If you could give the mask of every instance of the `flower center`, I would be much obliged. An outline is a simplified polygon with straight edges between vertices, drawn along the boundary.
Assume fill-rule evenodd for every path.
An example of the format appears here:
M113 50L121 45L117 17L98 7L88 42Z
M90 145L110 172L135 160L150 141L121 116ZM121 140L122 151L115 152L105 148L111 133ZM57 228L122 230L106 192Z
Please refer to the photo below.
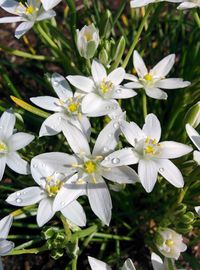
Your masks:
M78 103L72 103L68 105L68 107L69 111L73 113L78 111L78 107L79 107Z
M31 5L27 7L25 13L26 14L30 14L31 15L35 12L35 8Z
M110 81L106 81L106 79L103 79L103 80L100 84L99 86L103 94L105 94L113 89L113 83Z
M77 113L79 113L80 106L80 102L79 97L73 97L75 98L70 98L67 100L61 100L59 101L61 106L70 113L72 114Z
M88 32L87 31L84 35L85 38L88 43L90 41L93 40L93 36L92 33Z
M155 139L150 139L152 138L147 137L145 141L144 150L144 152L146 155L155 156L158 154L160 145Z
M148 73L148 74L145 75L144 78L147 82L152 82L153 80L153 79L152 75Z
M97 167L96 163L90 160L88 161L86 161L83 166L85 172L89 174L91 174L95 172L97 168Z
M169 239L165 241L165 243L168 247L172 247L174 245L174 241L170 239Z
M51 176L46 177L46 184L45 188L47 193L48 193L49 197L55 197L61 188L63 184L63 181L58 178L60 174L56 175L57 174L54 174Z
M0 154L6 153L8 149L6 144L4 142L0 141Z

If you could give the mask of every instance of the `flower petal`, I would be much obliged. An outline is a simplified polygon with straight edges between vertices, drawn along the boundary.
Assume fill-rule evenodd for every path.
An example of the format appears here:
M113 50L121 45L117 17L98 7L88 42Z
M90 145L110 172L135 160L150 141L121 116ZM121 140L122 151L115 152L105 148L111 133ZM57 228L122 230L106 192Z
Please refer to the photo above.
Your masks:
M107 80L112 82L114 85L115 86L121 85L120 84L124 79L125 75L125 71L124 68L120 67L114 70L108 75Z
M88 117L84 116L86 115L82 115L78 118L80 125L81 132L82 130L85 136L86 136L88 141L90 141L91 129L91 125L89 120ZM73 124L73 123L72 119L70 122Z
M126 139L129 143L130 144L134 147L136 142L137 141L138 141L145 138L145 134L144 133L141 129L136 123L132 122L129 123L125 121L122 121L120 125L121 130L124 135Z
M104 224L109 225L111 219L111 215L112 203L109 191L106 184L100 176L99 175L98 184L87 184L87 193L90 204L92 210L95 214Z
M154 87L155 88L145 88L146 95L152 98L162 100L166 100L168 96L165 92L158 88Z
M150 160L140 160L139 163L138 170L138 174L141 182L143 186L146 191L146 192L150 193L153 189L156 182L158 173L158 169L154 161Z
M1 156L0 159L0 182L2 180L4 173L6 165L6 156Z
M122 270L136 270L133 263L131 259L128 258L125 262L122 268Z
M8 196L8 197L6 200L6 202L12 205L21 207L24 206L28 206L37 203L41 200L47 196L45 192L39 187L29 187L22 190L15 192Z
M102 171L102 176L107 179L111 181L116 182L122 184L126 183L128 184L132 184L139 180L139 178L135 171L131 168L127 166L122 166L120 167L107 168L103 170Z
M157 254L153 253L151 255L151 259L152 265L154 270L165 270L165 268L164 264L162 260Z
M139 77L143 78L148 72L148 71L144 62L142 58L139 53L135 50L133 54L133 60L134 68L135 68L137 73L139 76Z
M189 124L186 125L186 130L189 137L196 147L200 150L200 134Z
M125 148L114 152L107 156L101 163L102 166L113 168L111 167L117 167L125 165L137 164L139 159L137 154L134 150L134 149L130 147L131 148Z
M148 114L145 119L145 123L142 129L146 136L152 139L154 139L158 142L159 142L161 135L161 128L160 123L156 115L152 114Z
M118 109L119 105L118 104L115 100L108 100L104 99L100 96L94 93L90 93L85 96L82 101L82 112L86 114L91 117L95 117L107 115L112 112Z
M8 254L14 247L15 246L13 242L5 240L0 240L0 256L3 256ZM0 269L3 270L3 265L1 268L1 258L0 260Z
M30 173L30 170L29 165L27 161L23 160L17 152L12 152L7 155L7 160L6 162L9 168L16 172L20 174L22 174L26 175Z
M88 143L87 138L77 127L66 121L65 123L63 120L62 124L62 128L64 135L66 138L70 146L75 154L79 154L84 153L84 155L89 155L91 154L90 149L90 147Z
M183 79L175 78L169 78L167 79L163 79L159 81L156 84L155 82L155 86L156 88L171 89L178 89L188 87L191 83L188 81L183 81Z
M88 256L88 260L91 268L93 270L112 270L107 264L99 260L92 257Z
M44 225L54 216L55 212L53 210L53 199L47 198L45 198L41 200L38 207L37 216L37 223L39 227L42 227Z
M175 62L175 54L171 54L161 60L155 67L154 65L154 67L150 72L150 74L159 78L162 78L168 75L168 74L172 68Z
M61 113L55 113L51 115L43 122L39 132L39 137L48 136L52 136L56 135L62 131L61 120L63 116L63 114Z
M23 148L33 141L35 137L34 136L27 133L21 132L17 133L16 133L12 135L9 139L8 144L10 149L11 147L12 151L16 151Z
M11 17L6 17L0 18L0 24L3 23L12 23L19 22L23 21L23 18L18 16L17 17L13 16L9 16Z
M131 8L136 8L145 6L151 3L155 2L155 0L133 0L129 3L131 4Z
M137 94L134 90L123 87L119 87L121 88L116 89L114 93L112 94L112 98L115 99L124 99L131 98L137 95Z
M67 76L67 80L75 87L80 90L82 90L82 91L87 93L92 92L95 86L93 80L87 77L76 75L70 75L72 76Z
M15 37L19 39L22 35L23 35L33 27L34 23L33 21L28 21L21 23L15 30Z
M106 70L102 64L95 60L93 60L92 62L91 73L92 71L92 76L95 82L96 83L98 84L104 80L102 79L106 79L107 77L107 75Z
M49 19L55 16L56 16L56 12L54 10L50 10L46 12L42 12L37 18L36 21L39 21Z
M188 1L182 3L176 8L180 10L186 9L190 9L193 8L198 7L198 4L192 3Z
M18 13L16 11L19 5L20 4L16 1L12 0L5 0L0 2L0 7L9 13L16 15L18 15Z
M11 215L7 215L7 216L0 220L0 239L6 239L8 235L13 222L13 216Z
M193 159L197 162L198 165L200 165L200 152L198 151L194 151L193 155Z
M58 112L62 110L60 106L57 104L59 104L59 100L60 99L49 96L39 96L41 97L36 97L30 98L31 102L32 102L36 105L46 110L48 110Z
M189 153L193 150L192 147L189 146L181 143L170 141L166 141L159 143L160 147L160 148L158 156L159 158L170 159L176 158L180 157Z
M7 110L9 111L5 111L2 115L0 119L0 138L2 139L9 138L13 133L14 125L15 127L16 118L14 114L11 110Z
M59 99L63 100L67 100L69 98L73 97L73 93L71 88L69 84L65 78L59 74L57 73L53 73L51 80L52 85L55 91L59 98Z
M73 223L76 225L81 227L86 225L86 216L82 206L81 206L79 202L75 200L62 209L61 210L62 214Z
M124 87L135 89L139 89L144 87L141 83L137 82L131 82L124 84Z
M170 160L164 159L158 159L160 160L156 160L156 162L159 172L167 181L173 185L178 188L182 188L184 186L184 182L183 177L180 171Z
M41 2L45 10L49 10L53 8L61 2L61 0L41 0Z

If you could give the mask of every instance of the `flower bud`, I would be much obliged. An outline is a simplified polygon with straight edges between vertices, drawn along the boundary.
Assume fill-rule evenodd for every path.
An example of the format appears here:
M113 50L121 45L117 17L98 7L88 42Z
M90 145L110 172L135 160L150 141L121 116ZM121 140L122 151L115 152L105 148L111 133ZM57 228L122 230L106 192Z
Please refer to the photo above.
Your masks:
M63 256L64 252L63 249L55 249L57 250L52 250L51 253L51 257L55 260L56 260Z
M169 258L178 259L178 256L179 258L181 252L185 251L187 248L187 247L183 242L183 240L182 235L181 235L177 233L173 230L167 228L159 231L160 236L162 239L162 241L156 241L157 246L159 250L165 257ZM158 235L157 238L158 240Z
M196 128L199 125L200 121L200 101L198 102L189 109L185 116L185 123L189 123L192 127Z
M192 212L188 212L182 216L181 223L188 224L189 224L193 223L195 216L194 218L194 213Z
M100 62L104 65L107 65L108 63L109 58L108 55L107 51L103 48L100 52L99 54L99 58Z
M99 30L95 28L94 24L90 24L89 26L85 26L80 30L81 31L77 30L77 47L80 55L85 58L88 59L92 58L94 55L98 47L100 39L99 38Z
M177 215L181 215L185 214L186 210L187 210L187 206L185 204L181 203L176 207L174 214L177 216Z

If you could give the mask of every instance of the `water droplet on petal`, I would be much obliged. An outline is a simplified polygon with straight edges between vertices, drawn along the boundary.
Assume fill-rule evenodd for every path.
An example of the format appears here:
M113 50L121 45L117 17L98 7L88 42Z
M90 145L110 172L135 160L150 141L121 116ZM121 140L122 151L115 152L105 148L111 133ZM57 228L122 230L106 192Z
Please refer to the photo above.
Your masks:
M64 206L67 204L65 202L61 202L61 205Z
M58 82L56 81L54 81L53 84L54 86L58 86Z
M110 159L111 158L107 156L106 158L105 156L105 161L109 161Z
M2 126L0 126L0 129L2 129Z
M33 168L37 168L37 164L33 164Z
M120 92L121 94L121 89L119 89L115 92L119 94Z
M106 106L105 108L106 110L110 110L111 109L110 106Z
M113 158L112 161L113 164L117 164L120 163L120 159L118 158Z
M62 117L60 116L59 115L58 120L61 121Z
M159 168L159 172L163 173L164 172L164 168Z
M17 192L16 195L17 197L21 196L21 192Z
M17 198L16 201L18 204L22 202L22 199L21 198Z
M110 138L114 135L111 133L107 136Z
M116 121L113 125L114 128L117 129L119 128L119 123L117 122Z
M108 147L104 147L103 150L105 152L109 151L109 148Z

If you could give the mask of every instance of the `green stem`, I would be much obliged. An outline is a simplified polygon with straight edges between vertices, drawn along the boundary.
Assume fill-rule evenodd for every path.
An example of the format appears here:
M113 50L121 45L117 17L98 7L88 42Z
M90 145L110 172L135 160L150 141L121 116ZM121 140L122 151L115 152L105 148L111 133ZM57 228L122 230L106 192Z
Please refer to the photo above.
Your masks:
M45 244L44 246L37 248L27 249L15 250L15 249L11 251L8 255L14 255L29 254L39 254L37 253L42 252L48 250L47 246Z
M116 235L101 233L96 233L95 232L94 237L97 237L107 239L119 240L124 241L131 241L134 239L130 237Z
M66 235L67 237L68 242L71 238L72 234L70 230L69 225L66 218L61 214L61 217L60 217L63 224L63 225L65 232Z
M150 4L147 8L145 15L142 20L136 35L131 46L125 59L122 65L123 68L127 68L126 67L133 52L138 42L144 27L149 16L151 10L151 6Z
M147 114L147 99L146 94L144 91L142 97L143 110L144 120L146 118Z
M167 259L167 269L170 270L175 270L172 259L168 258Z
M195 11L193 15L196 22L199 28L200 28L200 19L197 11Z
M72 270L77 270L77 261L78 257L76 256L72 261Z

